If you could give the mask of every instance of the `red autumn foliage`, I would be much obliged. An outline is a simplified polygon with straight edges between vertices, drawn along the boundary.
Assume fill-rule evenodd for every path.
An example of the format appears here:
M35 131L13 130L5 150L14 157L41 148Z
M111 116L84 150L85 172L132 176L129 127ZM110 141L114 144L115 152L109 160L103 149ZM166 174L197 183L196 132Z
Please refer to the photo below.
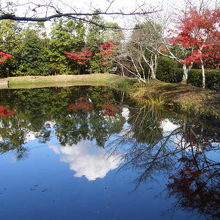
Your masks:
M93 104L88 100L83 97L80 97L76 103L72 104L70 104L67 108L70 110L83 110L87 112L91 112L93 109Z
M76 52L72 52L74 53L64 51L64 54L69 58L77 61L77 64L81 65L85 64L86 61L91 59L92 53L90 49L86 49L85 51Z
M190 163L187 165L182 167L182 169L175 174L170 177L171 182L167 186L169 190L169 194L176 197L178 201L178 206L185 208L189 208L200 212L206 216L210 216L214 218L211 219L218 219L219 215L219 200L220 196L219 185L219 173L218 164L212 163L207 170L202 165L199 169L199 162L195 160L195 156L194 159L190 160L185 159Z
M5 117L5 118L10 116L16 113L15 111L11 109L7 109L5 106L0 106L0 116Z
M0 51L0 63L4 63L5 61L6 60L11 57L13 56L10 54L8 54L4 52Z
M193 52L192 55L184 59L185 60L181 63L186 64L190 64L188 63L199 61L199 60L209 56L209 55L204 53L204 54L200 52L196 51L197 52Z
M189 8L189 10L185 13L185 17L179 21L178 32L179 32L177 36L172 38L170 41L173 45L179 45L184 48L188 48L192 51L190 55L182 62L185 64L187 64L195 62L199 63L202 61L205 63L209 63L215 65L219 64L220 50L220 33L219 29L220 15L220 9L212 10L207 9L200 12L195 8Z
M100 52L102 56L107 55L111 55L113 51L113 49L115 46L116 45L112 42L104 42L100 47Z
M114 43L109 41L110 42L104 42L100 47L100 53L102 57L102 59L101 63L103 66L107 66L109 64L109 60L111 57L113 53L113 48L114 50L115 45Z
M78 63L76 64L82 65L86 63L86 61L91 60L92 56L92 52L91 50L87 48L85 51L80 51L71 53L71 52L64 51L65 56L76 61ZM115 46L116 45L112 42L104 42L100 47L100 53L102 57L102 58L101 62L103 66L104 66L108 65L110 57L111 57L113 53L113 49Z

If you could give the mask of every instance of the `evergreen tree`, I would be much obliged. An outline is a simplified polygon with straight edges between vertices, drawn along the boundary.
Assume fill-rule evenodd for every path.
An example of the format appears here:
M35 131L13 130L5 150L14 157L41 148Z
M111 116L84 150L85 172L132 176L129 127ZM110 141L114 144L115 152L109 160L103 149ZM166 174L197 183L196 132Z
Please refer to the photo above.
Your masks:
M64 51L73 52L80 50L84 47L85 43L84 41L85 35L85 27L83 23L78 21L75 21L67 19L60 19L54 21L51 33L50 48L49 57L52 64L52 68L53 74L67 74L69 73L77 70L77 66L70 60L65 57L64 55Z

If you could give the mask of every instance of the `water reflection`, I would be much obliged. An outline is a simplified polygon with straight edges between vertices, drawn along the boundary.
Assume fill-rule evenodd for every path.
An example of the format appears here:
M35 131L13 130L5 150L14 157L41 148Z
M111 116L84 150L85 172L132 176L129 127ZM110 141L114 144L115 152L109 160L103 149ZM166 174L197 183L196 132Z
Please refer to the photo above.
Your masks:
M108 172L117 168L123 161L121 154L118 153L113 155L107 155L106 150L97 146L97 145L87 141L81 141L77 144L72 146L67 146L62 147L53 145L48 146L53 150L53 152L60 155L61 157L60 161L64 162L69 164L69 168L75 172L74 177L86 177L90 181L96 180L98 178L104 178Z
M153 106L135 106L130 104L130 100L123 100L120 93L104 88L77 88L55 89L1 91L1 106L5 106L16 114L10 114L6 117L0 118L0 150L2 154L11 151L15 151L19 160L27 154L28 144L31 140L37 140L41 143L49 144L50 149L56 154L60 156L60 161L68 164L75 177L85 177L90 181L106 177L108 172L117 168L124 169L129 169L135 172L134 189L145 184L162 176L166 182L166 190L168 197L172 198L174 202L173 207L195 212L207 218L220 218L220 133L219 126L175 114ZM58 144L50 144L54 133Z
M126 144L130 146L124 155L125 164L123 168L131 168L137 170L138 175L135 181L136 187L143 183L156 178L156 176L161 175L166 176L167 180L167 191L169 196L177 198L173 208L184 208L190 211L196 212L207 217L216 219L220 218L220 140L220 131L218 127L213 127L205 125L198 121L192 121L189 119L163 119L162 114L158 111L150 111L153 109L147 109L143 108L132 115L129 119L130 126L124 135L114 140L114 145L113 152L118 150Z

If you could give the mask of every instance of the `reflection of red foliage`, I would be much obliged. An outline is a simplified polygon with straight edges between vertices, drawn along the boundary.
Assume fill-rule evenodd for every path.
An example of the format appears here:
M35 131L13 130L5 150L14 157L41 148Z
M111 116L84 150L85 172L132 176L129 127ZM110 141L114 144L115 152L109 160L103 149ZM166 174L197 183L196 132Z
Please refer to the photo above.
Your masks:
M70 104L68 107L69 110L84 110L88 112L92 111L93 109L93 104L88 100L83 97L80 97L76 103L74 104Z
M174 181L173 182L168 184L168 188L177 193L182 193L183 202L182 200L182 202L184 206L190 206L189 203L194 203L197 199L201 198L207 194L206 190L202 188L204 184L202 180L203 175L209 171L207 170L194 170L187 166L180 170L177 175L173 175L168 178Z
M109 98L109 94L108 93L104 93L103 96L105 98Z
M0 63L4 63L5 61L6 60L11 57L13 56L4 52L0 51Z
M170 192L168 193L172 196L176 196L178 203L177 205L183 208L200 211L202 215L209 217L207 219L219 219L220 213L220 205L219 200L220 202L219 179L219 163L210 163L208 168L209 169L204 169L203 164L200 169L198 166L199 165L198 161L192 159L183 158L182 162L189 162L189 164L184 166L175 174L169 177L172 182L167 185Z
M85 64L86 61L91 59L92 53L90 49L86 49L85 51L76 52L72 52L74 53L64 51L64 54L69 58L77 61L77 64L81 65Z
M100 107L103 109L102 114L108 116L115 116L117 112L117 108L110 103L106 103L108 104L104 104Z
M0 116L5 117L10 117L8 116L12 115L16 113L14 110L8 109L4 106L0 106Z

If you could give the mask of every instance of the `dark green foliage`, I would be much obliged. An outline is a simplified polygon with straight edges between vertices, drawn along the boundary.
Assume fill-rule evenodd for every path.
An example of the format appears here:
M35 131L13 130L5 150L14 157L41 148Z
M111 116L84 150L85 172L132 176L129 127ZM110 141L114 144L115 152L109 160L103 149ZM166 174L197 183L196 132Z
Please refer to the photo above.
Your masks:
M157 75L157 79L161 80L161 81L173 83L180 82L182 79L183 74L183 70L182 69L178 69L178 63L172 59L171 59L167 57L160 57L158 63Z
M159 61L157 75L157 79L161 80L162 81L172 83L181 82L183 74L183 70L182 68L178 68L178 63L177 63L169 58L165 57L161 57ZM215 69L217 70L205 70L206 78L206 88L211 89L220 89L220 69ZM191 69L188 74L188 78L187 83L193 85L193 86L202 87L202 76L201 69Z
M50 75L49 69L50 70L48 61L47 57L47 48L46 48L43 40L39 37L38 32L37 30L27 28L24 32L23 35L23 39L21 44L20 45L19 55L17 61L18 59L19 66L17 70L12 74L15 75L25 75L23 76L30 75Z
M206 88L211 89L220 89L220 69L215 69L217 70L206 70L205 75L206 73ZM189 73L188 83L194 86L202 87L202 77L201 70L199 69L192 69Z
M0 77L22 76L35 75L49 75L72 74L98 73L109 72L112 68L112 63L109 59L107 64L103 65L103 57L100 53L100 46L107 41L113 41L118 45L123 38L123 32L107 29L106 31L101 25L105 25L119 28L117 23L106 23L101 16L95 15L90 18L90 23L86 24L81 21L73 20L68 18L62 19L56 19L52 22L50 33L43 23L31 23L26 26L22 26L15 22L9 20L1 21L0 24L0 51L11 54L13 57L5 61L0 63ZM79 64L75 60L67 58L64 54L65 51L73 53L86 51L84 50L88 49L92 51L92 55L90 60L84 64Z
M92 22L88 27L88 32L86 38L86 47L90 48L91 49L93 53L99 52L99 48L102 43L103 43L103 36L104 28L103 28L99 26L95 25L96 24L104 25L104 22L101 16L99 15L95 15L91 17L90 21ZM96 11L93 13L97 13L100 11Z

